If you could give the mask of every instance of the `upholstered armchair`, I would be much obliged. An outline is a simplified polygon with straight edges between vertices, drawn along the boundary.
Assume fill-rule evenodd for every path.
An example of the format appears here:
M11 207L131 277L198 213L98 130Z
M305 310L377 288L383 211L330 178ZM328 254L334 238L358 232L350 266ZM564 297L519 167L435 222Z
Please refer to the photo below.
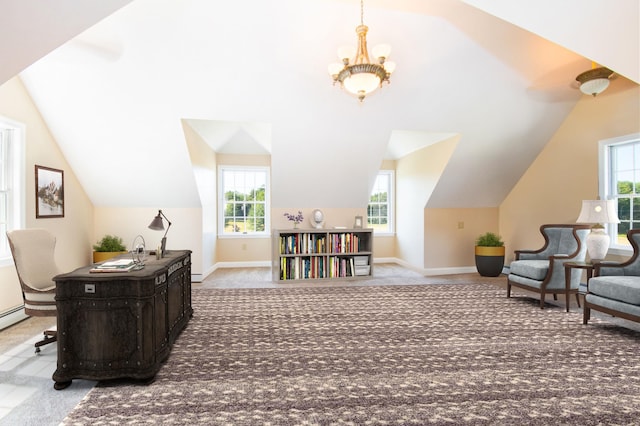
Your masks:
M640 323L640 229L628 230L627 237L633 248L633 255L627 260L621 263L609 262L602 262L594 265L594 277L589 280L587 292L585 299L583 314L583 323L587 325L592 309L614 316Z
M515 250L515 260L510 265L510 272L507 279L507 297L511 298L511 287L517 287L540 294L540 309L544 308L546 294L553 294L555 300L558 294L565 294L567 313L569 310L570 294L575 294L579 307L580 303L578 293L582 271L576 268L572 269L569 284L565 278L565 272L564 263L569 262L584 262L586 255L586 237L590 231L590 225L578 224L545 224L539 228L545 240L543 247L537 250Z
M8 238L24 300L25 314L32 316L57 316L55 296L56 289L53 277L60 273L55 261L54 255L56 239L49 231L42 229L25 229L6 232ZM43 340L35 343L36 353L40 352L40 346L55 342L57 338L55 330L45 330Z

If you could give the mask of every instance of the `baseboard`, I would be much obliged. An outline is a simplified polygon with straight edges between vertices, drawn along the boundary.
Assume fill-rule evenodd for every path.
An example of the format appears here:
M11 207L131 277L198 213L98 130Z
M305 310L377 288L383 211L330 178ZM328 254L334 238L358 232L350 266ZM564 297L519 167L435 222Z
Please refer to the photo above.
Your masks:
M392 263L397 264L405 268L413 271L425 276L448 275L471 273L477 273L476 266L440 268L418 268L401 259L393 257L387 257L383 258L373 258L373 264ZM264 267L271 267L271 261L254 261L252 262L218 262L203 274L195 274L191 276L199 275L199 281L192 281L198 283L218 269L223 268L241 268ZM508 274L509 267L504 267L502 273Z
M23 305L12 309L5 312L0 315L0 330L4 329L17 323L25 319L29 318L29 316L25 314Z
M241 268L264 267L271 267L271 261L252 261L250 262L219 262L214 265L205 272L201 277L200 281L207 277L218 269L227 268Z

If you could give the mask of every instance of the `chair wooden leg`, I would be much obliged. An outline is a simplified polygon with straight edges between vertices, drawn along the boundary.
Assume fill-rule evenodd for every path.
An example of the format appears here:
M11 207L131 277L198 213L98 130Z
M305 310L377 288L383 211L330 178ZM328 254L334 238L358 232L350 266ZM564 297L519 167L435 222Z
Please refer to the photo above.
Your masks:
M584 325L588 324L588 322L590 318L590 310L585 301L585 306L583 310L583 323Z
M511 285L508 279L507 284L507 298L510 298L511 296Z
M575 295L577 303L577 305L580 309L581 305L579 295L577 292Z
M540 308L543 309L544 309L545 301L545 294L546 293L542 292L540 294Z

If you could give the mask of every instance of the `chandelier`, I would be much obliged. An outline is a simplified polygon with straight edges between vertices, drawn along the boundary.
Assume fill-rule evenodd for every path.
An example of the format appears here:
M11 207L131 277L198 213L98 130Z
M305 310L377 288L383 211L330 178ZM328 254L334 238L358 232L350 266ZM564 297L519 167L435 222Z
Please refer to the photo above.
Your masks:
M361 22L356 28L358 39L357 50L350 46L343 46L338 49L338 56L343 63L333 63L328 66L328 70L333 79L334 85L337 82L350 93L356 95L361 103L366 96L382 86L383 82L389 83L389 78L395 67L395 62L387 61L391 48L389 44L382 44L374 47L371 52L378 63L370 62L366 38L368 28L363 22L363 0L361 0Z

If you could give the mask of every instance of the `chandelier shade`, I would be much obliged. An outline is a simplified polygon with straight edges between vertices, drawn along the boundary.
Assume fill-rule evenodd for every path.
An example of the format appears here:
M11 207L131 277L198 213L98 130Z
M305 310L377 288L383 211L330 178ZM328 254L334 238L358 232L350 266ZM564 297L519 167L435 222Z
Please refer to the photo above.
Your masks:
M372 50L372 54L377 62L370 61L366 38L368 27L363 24L363 0L361 0L361 24L355 28L358 36L358 42L356 50L350 46L343 46L338 49L338 57L342 63L333 63L328 66L328 72L332 77L334 84L338 83L346 90L357 97L362 102L366 96L373 92L385 82L389 82L390 75L395 69L395 63L386 60L390 54L391 46L387 44L376 45Z

